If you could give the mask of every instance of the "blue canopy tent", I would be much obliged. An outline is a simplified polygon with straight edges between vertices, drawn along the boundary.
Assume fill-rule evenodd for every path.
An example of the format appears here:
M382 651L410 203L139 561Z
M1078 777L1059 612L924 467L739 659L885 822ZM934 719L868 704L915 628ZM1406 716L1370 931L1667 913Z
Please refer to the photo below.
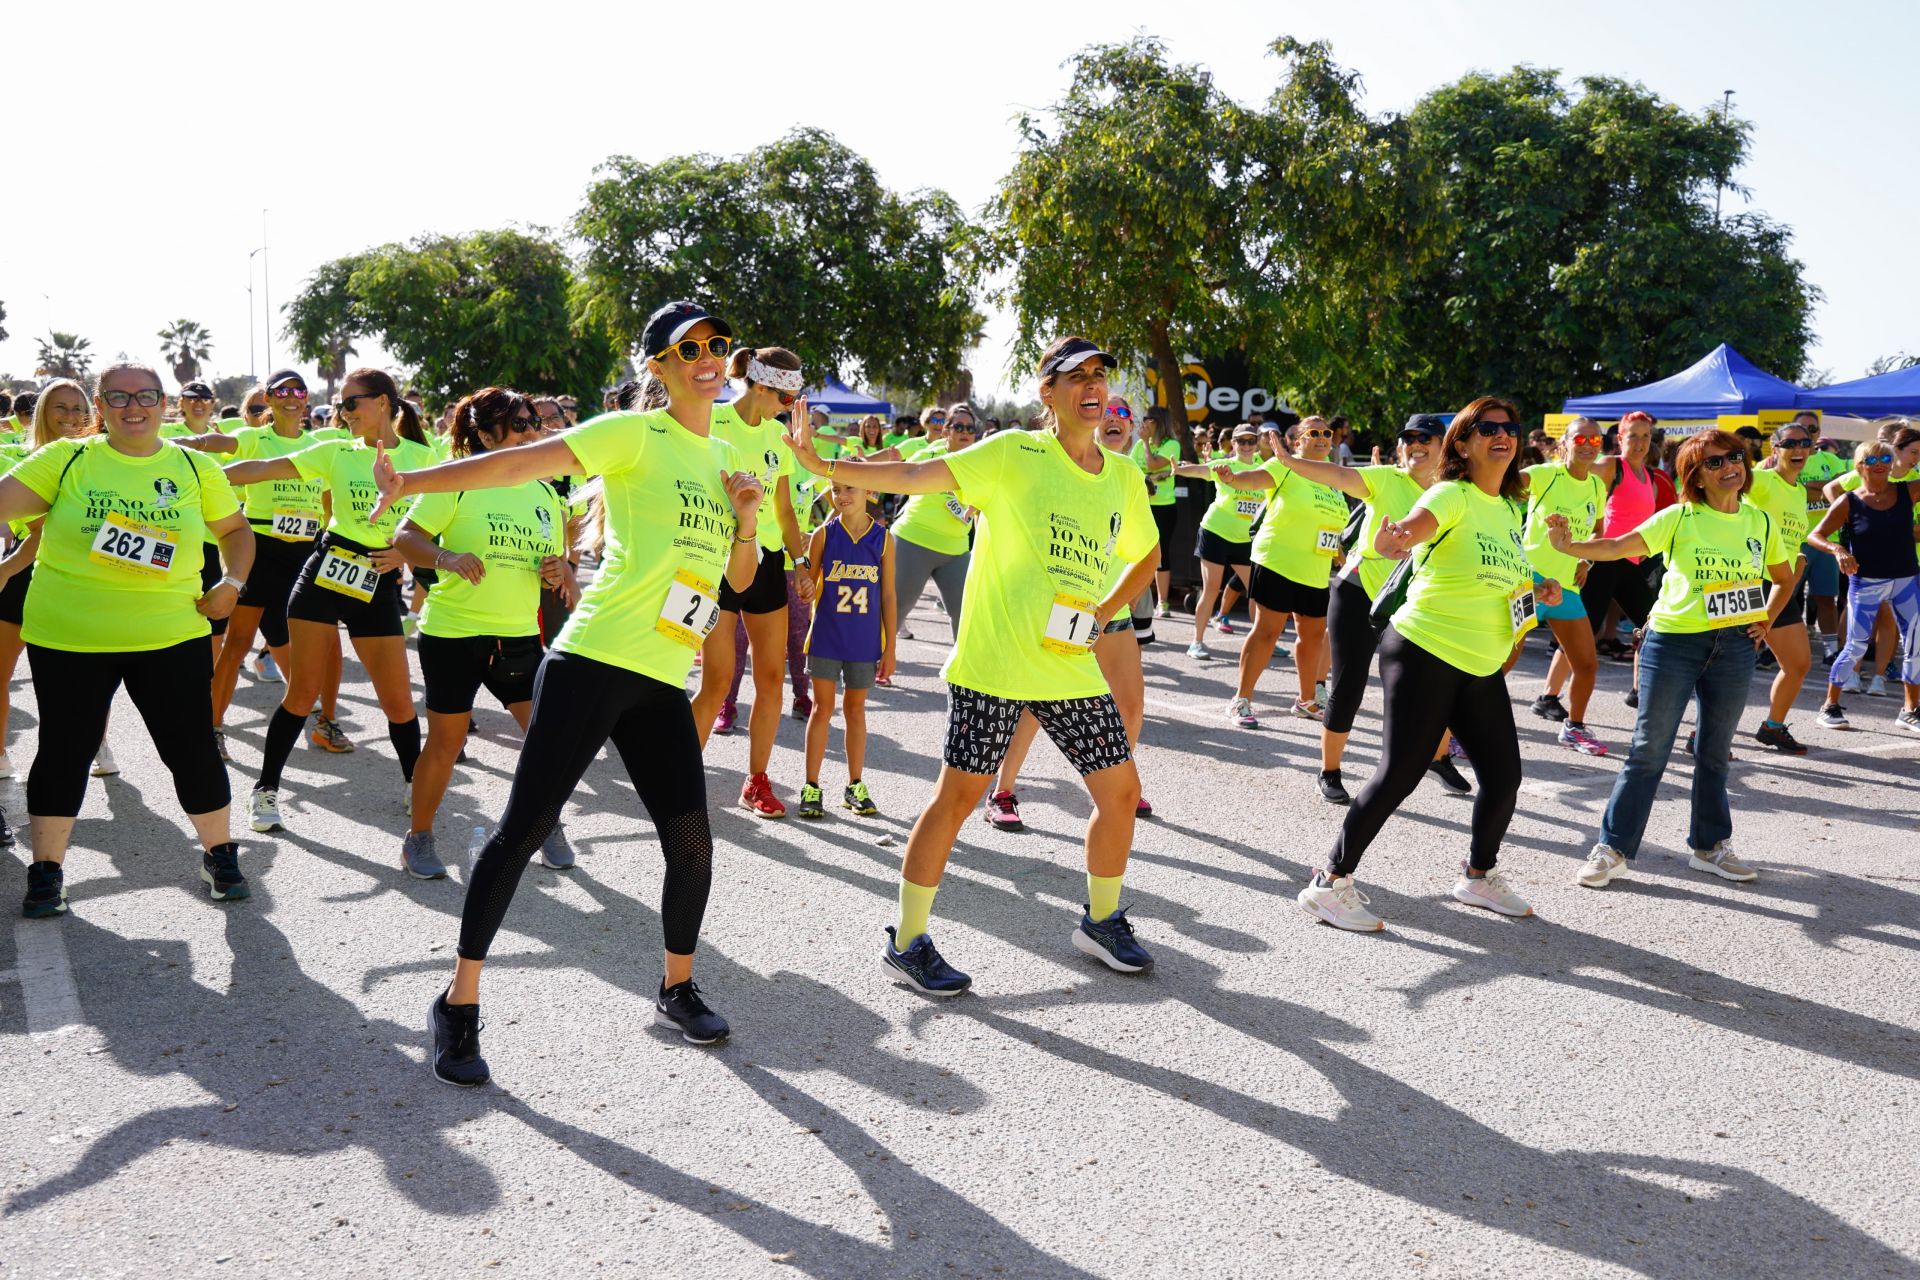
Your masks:
M1800 392L1795 401L1795 408L1815 409L1826 413L1872 418L1890 415L1920 413L1920 365L1848 382Z
M1725 415L1753 414L1762 410L1795 408L1797 399L1809 394L1794 385L1761 370L1724 342L1694 365L1670 377L1640 387L1564 400L1563 413L1582 414L1601 420L1616 420L1629 411L1640 410L1660 419L1703 420Z

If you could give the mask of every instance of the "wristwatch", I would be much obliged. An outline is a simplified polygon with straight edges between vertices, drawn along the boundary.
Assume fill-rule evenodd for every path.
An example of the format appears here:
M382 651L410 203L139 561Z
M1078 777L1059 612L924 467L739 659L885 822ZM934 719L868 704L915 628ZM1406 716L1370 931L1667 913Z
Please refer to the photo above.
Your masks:
M796 568L811 568L811 561L809 556L804 554L793 558L793 562Z

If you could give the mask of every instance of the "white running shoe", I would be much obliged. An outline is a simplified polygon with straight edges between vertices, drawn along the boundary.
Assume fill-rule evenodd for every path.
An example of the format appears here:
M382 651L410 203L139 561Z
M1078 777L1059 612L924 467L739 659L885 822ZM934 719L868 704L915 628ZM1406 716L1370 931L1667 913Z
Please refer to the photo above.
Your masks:
M1355 886L1352 876L1328 877L1325 871L1317 871L1307 885L1297 896L1297 901L1306 912L1343 931L1375 932L1384 930L1384 922L1364 907L1371 900Z
M1731 841L1721 841L1710 851L1692 850L1688 864L1691 869L1716 875L1734 882L1748 882L1757 878L1757 872L1736 859Z
M1244 728L1258 728L1259 722L1252 710L1250 699L1244 698L1234 698L1230 703L1228 714L1237 726Z
M1863 690L1857 670L1849 676L1842 688L1842 693L1853 694L1861 694Z
M1189 658L1201 660L1209 659L1213 656L1211 651L1203 643L1195 642L1187 647L1186 653Z
M108 745L103 741L98 750L91 770L92 776L102 778L118 774L120 770L114 758Z
M256 655L251 664L255 676L263 683L284 683L284 678L277 665L276 661L270 652L263 652Z
M1458 901L1511 917L1526 917L1534 914L1531 905L1507 888L1498 871L1490 871L1483 876L1476 877L1464 874L1453 888L1453 895Z
M1871 678L1865 690L1867 696L1881 697L1886 695L1886 681L1884 673Z
M277 804L277 792L272 790L256 790L251 793L250 808L250 827L254 832L263 833L283 830L281 819Z
M1604 888L1614 880L1626 877L1630 866L1625 856L1604 843L1595 843L1582 868L1576 875L1576 883L1585 887Z

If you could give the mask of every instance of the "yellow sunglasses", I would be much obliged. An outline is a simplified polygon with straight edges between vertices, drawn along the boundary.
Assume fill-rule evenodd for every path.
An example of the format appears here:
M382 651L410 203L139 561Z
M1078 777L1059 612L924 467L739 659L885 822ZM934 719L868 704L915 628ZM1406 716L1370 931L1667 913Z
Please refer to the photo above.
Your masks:
M656 360L664 360L669 353L676 355L684 363L691 364L700 358L702 354L709 354L717 359L725 359L731 351L732 343L730 338L723 336L715 336L703 341L686 339L652 356Z

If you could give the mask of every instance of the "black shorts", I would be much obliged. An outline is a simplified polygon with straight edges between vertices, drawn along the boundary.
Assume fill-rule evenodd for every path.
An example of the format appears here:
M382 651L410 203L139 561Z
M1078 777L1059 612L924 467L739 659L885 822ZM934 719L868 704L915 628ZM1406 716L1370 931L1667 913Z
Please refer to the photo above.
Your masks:
M203 596L221 581L223 573L216 547L206 544L203 549L203 565L201 573L201 587ZM227 618L210 619L211 635L222 636L227 628Z
M509 637L434 637L423 632L416 638L428 712L449 715L470 714L478 691L483 686L504 708L532 700L534 680L544 650L537 636Z
M23 623L23 609L34 566L30 563L12 577L0 591L0 621L19 628Z
M1199 533L1197 552L1203 562L1224 566L1241 565L1251 565L1251 540L1243 542L1228 539L1203 528Z
M380 574L371 599L366 601L317 584L315 579L331 544L367 557L373 549L328 533L322 536L301 568L288 599L287 618L330 626L345 625L351 638L373 638L402 635L402 607L396 571Z
M1797 625L1805 625L1805 612L1810 571L1803 570L1796 580L1787 602L1779 616L1776 627L1785 627Z
M288 644L287 617L288 601L295 583L316 545L312 540L288 541L268 536L255 526L255 558L239 602L240 606L260 609L259 633L270 647L278 648Z
M996 775L1004 760L1022 710L1031 711L1048 737L1082 776L1129 761L1131 752L1125 729L1111 694L1079 699L1026 701L1004 698L949 684L949 714L942 761L951 768L976 775Z
M1168 549L1173 539L1179 510L1177 503L1150 505L1150 511L1158 533L1159 543L1158 563L1160 571L1169 569ZM1171 477L1166 483L1172 483Z
M1310 618L1324 618L1328 610L1330 594L1329 585L1309 586L1299 583L1282 574L1255 564L1252 568L1247 594L1264 610Z
M784 551L779 549L770 550L763 548L753 581L745 592L734 592L723 573L718 604L722 611L740 614L767 614L786 608L788 601Z

